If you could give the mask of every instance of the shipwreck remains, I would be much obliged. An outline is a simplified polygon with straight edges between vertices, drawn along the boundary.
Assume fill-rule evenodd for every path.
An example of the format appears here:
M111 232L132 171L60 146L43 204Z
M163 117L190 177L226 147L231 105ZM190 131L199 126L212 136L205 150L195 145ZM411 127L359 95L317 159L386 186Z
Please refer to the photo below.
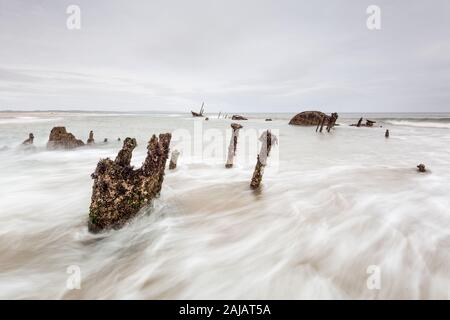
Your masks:
M248 120L247 118L240 115L233 115L231 119L236 121L243 120Z
M94 142L94 135L92 130L89 132L89 136L87 140L87 144L94 144L95 140Z
M336 113L332 113L330 117L325 114L324 113L320 121L317 122L316 133L317 131L322 132L325 125L326 123L326 131L328 132L332 131L331 130L335 125L338 118L338 114Z
M417 165L417 168L419 172L423 173L427 172L427 170L424 164L421 164Z
M366 123L364 124L362 124L363 118L361 117L356 124L352 124L349 126L362 127L373 127L376 122L376 121L371 120L367 119L366 118Z
M140 168L134 169L130 164L133 151L137 145L136 140L128 137L124 140L122 148L113 162L110 158L100 160L92 177L94 181L89 215L88 228L91 232L98 232L109 228L117 229L121 227L138 213L140 209L151 203L151 200L158 196L161 190L166 162L168 157L171 137L171 133L159 134L159 139L154 134L148 143L146 159Z
M356 125L356 127L360 127L362 123L363 119L362 116L358 121Z
M320 127L320 132L322 132L324 124L325 124L326 119L326 115L324 115L321 120L322 121L318 122L316 129L316 133L319 129Z
M32 145L34 140L34 136L33 133L29 133L29 135L28 139L27 139L21 143L23 144L21 145Z
M373 127L373 125L377 122L375 121L371 121L373 120L366 119L366 123L365 126L368 127Z
M65 127L54 127L51 131L49 136L49 140L47 144L47 148L52 149L62 148L65 149L70 149L82 146L84 145L84 142L78 139L71 133L67 132Z
M232 130L232 134L228 150L228 154L227 161L225 165L226 168L231 168L233 167L233 163L234 157L236 154L237 143L239 134L239 130L244 126L241 125L236 123L232 123L231 126Z
M252 189L256 189L260 186L262 179L264 171L264 167L266 166L267 162L267 158L269 157L272 146L278 143L278 138L269 131L271 130L265 130L259 139L262 143L260 152L257 157L257 162L254 171L250 186Z
M318 111L305 111L296 115L291 119L289 123L290 125L309 126L313 126L321 123L324 117L326 117L326 114L322 112Z
M199 113L192 111L191 112L193 117L203 117L204 109L204 102L203 102L201 107Z
M327 117L327 129L326 127L327 132L331 132L330 131L335 125L338 118L338 114L336 113L332 113L330 117Z
M169 165L169 170L173 170L176 169L177 165L177 161L180 154L181 153L177 150L174 150L171 155L171 157Z
M328 133L335 125L338 118L338 113L333 113L329 116L322 112L318 111L305 111L296 115L291 119L289 123L290 125L307 126L316 126L316 132L322 132L324 127Z

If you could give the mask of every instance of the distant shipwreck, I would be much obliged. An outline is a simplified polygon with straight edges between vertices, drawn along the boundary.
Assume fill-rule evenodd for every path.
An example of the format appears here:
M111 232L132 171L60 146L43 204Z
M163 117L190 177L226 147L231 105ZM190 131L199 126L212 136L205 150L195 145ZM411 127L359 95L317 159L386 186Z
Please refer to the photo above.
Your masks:
M193 117L203 117L204 109L204 102L203 102L199 113L192 111L191 112Z
M305 111L298 114L291 119L289 123L290 125L307 126L317 126L316 131L322 132L325 125L328 133L336 124L338 117L338 113L333 113L329 116L322 112L318 111Z

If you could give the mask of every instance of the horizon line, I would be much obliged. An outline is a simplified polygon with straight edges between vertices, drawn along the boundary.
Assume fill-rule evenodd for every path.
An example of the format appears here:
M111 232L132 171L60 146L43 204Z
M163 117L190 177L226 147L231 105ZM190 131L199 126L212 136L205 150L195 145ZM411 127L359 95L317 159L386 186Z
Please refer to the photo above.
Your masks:
M137 114L148 113L185 114L190 114L190 111L173 111L151 110L135 110L127 111L105 110L89 110L69 109L65 110L53 109L46 109L24 110L16 110L6 109L4 110L0 110L0 113L11 113L15 112L22 113L29 113L33 112L40 113L48 112L75 113L111 113L126 114L133 113ZM401 112L383 111L342 111L341 114L380 114L384 113L395 114L431 114L435 113L440 114L450 113L450 111L405 111ZM227 114L297 114L306 111L319 111L321 110L306 109L301 111L291 111L269 112L257 112L253 111L243 112L223 112L221 111L208 113L211 114L220 114L218 113Z

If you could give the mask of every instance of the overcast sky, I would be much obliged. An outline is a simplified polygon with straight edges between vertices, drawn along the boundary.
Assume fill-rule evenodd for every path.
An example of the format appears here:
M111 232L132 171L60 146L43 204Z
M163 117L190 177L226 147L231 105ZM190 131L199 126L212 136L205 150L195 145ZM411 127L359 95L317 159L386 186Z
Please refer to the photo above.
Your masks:
M203 100L206 104L206 111L252 112L295 112L313 108L329 112L409 112L450 112L450 1L446 0L333 0L272 0L161 0L113 0L70 0L0 0L0 110L70 109L131 111L138 110L186 111L198 109ZM81 30L69 30L66 26L67 8L71 3L81 7ZM381 30L368 30L366 8L373 3L381 8Z

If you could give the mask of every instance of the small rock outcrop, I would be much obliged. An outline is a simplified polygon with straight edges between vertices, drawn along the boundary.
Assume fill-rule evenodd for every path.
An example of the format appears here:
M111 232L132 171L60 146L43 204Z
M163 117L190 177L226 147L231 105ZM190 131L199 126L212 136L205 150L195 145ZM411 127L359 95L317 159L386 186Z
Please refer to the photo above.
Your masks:
M29 133L29 138L22 142L22 145L32 145L34 140L34 136L33 133Z
M385 133L385 138L389 138L390 137L390 133L388 129L387 129Z
M82 146L84 145L84 142L78 139L71 133L67 132L65 127L54 127L51 131L49 136L49 140L47 144L47 148L52 149L59 148L70 149Z
M233 115L231 119L234 120L248 120L247 118L240 115Z
M112 228L117 229L123 226L127 221L135 216L141 208L151 203L151 200L158 196L162 186L166 162L168 158L171 133L159 134L159 139L154 134L148 143L147 150L147 156L141 168L135 169L130 165L133 150L137 145L136 140L128 137L124 140L122 148L114 161L108 158L100 160L95 171L92 175L94 181L89 216L88 227L90 232L98 232L103 230Z
M324 113L319 111L305 111L298 114L291 119L289 123L290 125L311 126L317 125L321 123L324 118L328 116Z

